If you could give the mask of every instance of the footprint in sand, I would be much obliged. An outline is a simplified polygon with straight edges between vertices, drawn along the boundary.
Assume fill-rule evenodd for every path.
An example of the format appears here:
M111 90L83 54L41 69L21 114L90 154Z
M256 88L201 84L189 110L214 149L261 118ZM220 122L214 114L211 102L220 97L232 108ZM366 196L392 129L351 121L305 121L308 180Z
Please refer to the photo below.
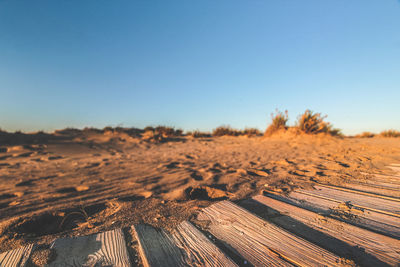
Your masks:
M194 171L190 174L190 177L196 180L196 181L200 181L204 179L203 178L198 172Z
M90 188L89 186L81 185L74 187L67 187L59 189L55 192L63 194L72 193L88 191Z
M54 160L61 159L64 157L60 156L50 156L46 159L50 160Z
M12 193L8 193L0 195L0 200L10 199L11 198L17 197L21 197L25 194L22 192L16 192Z

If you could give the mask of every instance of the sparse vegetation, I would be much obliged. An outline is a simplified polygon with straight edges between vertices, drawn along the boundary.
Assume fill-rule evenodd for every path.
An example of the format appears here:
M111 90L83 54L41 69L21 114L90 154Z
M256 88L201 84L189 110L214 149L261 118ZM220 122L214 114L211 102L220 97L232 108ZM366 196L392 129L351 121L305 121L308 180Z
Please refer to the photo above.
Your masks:
M324 119L328 116L322 116L321 113L315 113L310 110L306 110L304 113L299 116L296 125L297 130L298 130L303 133L310 134L314 134L323 133L335 136L341 135L341 131L338 129L333 128L333 126L328 122L324 121Z
M243 131L243 135L250 137L259 136L261 135L261 133L258 129L254 128L247 128Z
M285 130L289 127L287 127L288 115L288 111L282 112L278 110L276 110L276 113L271 113L271 117L272 121L271 123L266 130L264 135L267 136L269 136L276 132L280 130Z
M247 128L244 130L240 130L234 129L229 126L221 126L213 130L212 135L216 137L223 136L247 136L251 137L260 135L261 134L259 130L255 128Z
M382 131L380 134L380 136L384 137L388 137L393 138L400 137L400 131L392 130L384 130L386 131Z
M232 128L229 126L220 126L213 130L212 135L216 137L223 136L238 136L240 132L240 131L237 130Z
M355 137L360 138L371 138L375 136L375 134L370 132L363 132L360 134L355 135Z
M191 136L195 138L201 138L210 137L212 136L211 133L206 132L202 132L197 130L195 131L193 131L187 132L188 137L189 136Z

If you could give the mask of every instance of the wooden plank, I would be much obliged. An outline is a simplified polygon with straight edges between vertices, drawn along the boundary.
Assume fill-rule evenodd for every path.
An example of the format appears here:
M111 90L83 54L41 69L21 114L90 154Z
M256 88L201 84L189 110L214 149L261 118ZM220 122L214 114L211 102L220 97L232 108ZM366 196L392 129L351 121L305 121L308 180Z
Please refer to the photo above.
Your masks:
M400 174L400 166L397 166L393 164L389 166L386 166L398 174Z
M366 209L394 216L400 217L400 207L399 202L385 199L380 196L371 196L359 194L356 194L352 192L348 192L332 188L328 188L324 186L317 185L313 187L317 190L311 190L299 189L295 191L308 194L320 196L329 199L333 199L337 201L350 203L353 205L362 209Z
M344 202L323 198L317 195L309 195L294 191L287 196L271 194L267 193L269 196L293 205L319 213L321 213L354 225L365 228L390 236L400 238L400 220L396 217L367 210L361 210Z
M34 244L31 244L20 248L8 251L0 254L0 267L21 267L25 266L34 248Z
M382 193L384 192L382 191L381 190L382 194L379 194L372 192L367 191L372 189L366 185L365 190L361 190L353 188L349 188L346 186L352 186L351 184L345 183L344 184L340 186L334 185L324 184L318 183L319 186L330 188L352 193L355 194L370 196L388 200L400 202L400 198L393 196L388 196ZM393 192L400 193L400 191L394 190L393 191Z
M362 191L370 193L377 194L385 196L395 197L399 198L400 196L400 184L397 189L396 185L392 187L378 185L374 184L362 183L360 182L353 181L349 183L341 183L341 187L358 190L358 191Z
M50 247L56 251L56 258L47 266L103 266L126 267L131 266L123 234L120 228L114 230L100 233L88 236L75 237L69 238L56 239Z
M317 213L306 210L269 197L259 195L252 198L255 200L267 206L275 211L280 215L284 214L285 216L275 216L270 219L275 223L296 232L300 230L298 227L292 227L291 221L286 220L286 215L308 226L332 237L342 241L350 245L349 247L345 247L341 254L348 253L349 248L354 256L354 260L358 260L361 265L366 266L378 266L383 262L393 266L400 262L400 240L395 239L360 228L331 218L322 216ZM335 252L341 248L329 239L330 242L324 242L323 244ZM321 240L321 236L316 236L312 241L320 244L325 240ZM360 248L374 257L368 257Z
M204 209L203 211L199 213L197 219L200 221L205 221L208 225L208 230L217 238L227 243L228 247L242 256L255 266L289 266L293 265L308 266L337 266L341 263L341 259L337 256L311 243L288 232L279 227L261 219L242 208L228 201L222 201Z
M364 182L369 184L373 184L385 186L395 188L399 188L400 184L400 176L392 175L379 174L375 173L371 174L369 173L361 172L361 174L370 176L367 178L369 179L358 179Z
M197 229L189 222L183 221L172 234L176 244L183 249L185 258L185 263L191 266L210 266L208 267L217 266L237 266L236 264L211 242Z
M221 251L211 242L197 229L191 223L184 221L170 235L162 229L157 229L147 225L137 225L133 226L134 231L139 244L139 250L144 266L169 266L173 267L182 266L237 266L234 262Z

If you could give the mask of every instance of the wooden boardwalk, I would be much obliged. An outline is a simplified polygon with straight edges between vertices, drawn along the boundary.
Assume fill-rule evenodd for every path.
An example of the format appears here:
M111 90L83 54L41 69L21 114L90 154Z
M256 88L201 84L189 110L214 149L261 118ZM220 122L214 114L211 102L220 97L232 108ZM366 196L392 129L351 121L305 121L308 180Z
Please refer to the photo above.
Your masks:
M144 224L132 225L132 239L137 241L138 253L144 266L294 266L350 266L354 264L361 266L400 266L400 178L400 174L386 179L381 175L377 175L365 182L348 183L337 186L322 184L316 184L313 190L298 189L285 195L267 191L263 194L237 203L226 201L218 202L200 211L193 222L184 221L170 232ZM125 236L121 229L114 230L86 236L56 239L50 246L55 256L47 266L137 266L129 254ZM0 254L0 266L30 266L30 258L36 247L32 244L27 246ZM396 172L400 172L400 165L394 165L390 168ZM378 186L374 185L375 178Z

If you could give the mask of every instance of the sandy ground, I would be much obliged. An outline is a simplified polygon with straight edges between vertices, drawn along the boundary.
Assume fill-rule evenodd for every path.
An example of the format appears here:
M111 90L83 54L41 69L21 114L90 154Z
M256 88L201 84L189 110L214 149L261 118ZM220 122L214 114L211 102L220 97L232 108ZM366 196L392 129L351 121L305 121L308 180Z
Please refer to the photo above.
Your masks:
M256 137L232 137L202 138L178 137L162 143L148 142L137 137L98 135L68 138L47 138L28 144L22 139L11 144L9 140L0 145L0 252L33 242L47 244L57 237L84 235L121 227L125 229L136 223L145 223L170 229L180 222L193 216L200 209L222 199L241 200L257 194L265 188L284 193L297 187L310 188L315 180L339 185L346 181L369 178L361 172L392 174L386 165L400 162L400 139L390 138L336 138L324 136L294 136L282 135L268 138Z

